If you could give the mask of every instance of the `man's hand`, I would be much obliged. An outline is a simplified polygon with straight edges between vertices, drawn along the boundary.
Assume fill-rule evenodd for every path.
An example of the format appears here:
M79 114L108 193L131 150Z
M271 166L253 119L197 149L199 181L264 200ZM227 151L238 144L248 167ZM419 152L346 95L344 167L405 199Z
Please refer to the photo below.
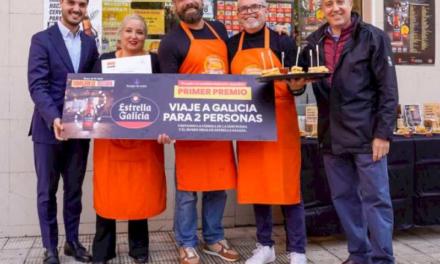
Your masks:
M300 90L306 85L310 83L310 81L303 78L299 79L292 79L288 81L286 81L288 85L289 90L293 92L294 91Z
M64 141L68 139L66 139L61 136L61 134L64 129L60 118L55 118L53 122L53 126L55 137L55 138L60 141Z
M390 146L390 142L387 140L382 139L378 138L374 138L372 145L373 156L372 157L373 161L377 161L388 154Z
M160 144L174 144L175 142L176 141L172 139L166 134L160 134L157 139L157 142Z

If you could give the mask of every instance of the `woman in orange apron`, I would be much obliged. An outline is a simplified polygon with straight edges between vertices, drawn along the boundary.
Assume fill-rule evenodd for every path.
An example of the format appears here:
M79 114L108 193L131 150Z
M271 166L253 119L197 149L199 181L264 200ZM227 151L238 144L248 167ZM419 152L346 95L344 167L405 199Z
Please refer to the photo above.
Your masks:
M199 263L200 259L196 250L198 242L197 233L197 192L203 192L202 210L203 236L205 244L204 252L221 258L225 260L234 261L239 258L238 253L231 249L224 238L222 222L226 199L226 190L236 188L236 170L232 142L228 141L177 141L175 145L176 161L176 193L174 225L174 229L176 240L179 246L180 264L192 264ZM186 11L184 4L180 5L180 1L175 1L176 10L181 20L180 24L161 41L159 52L159 58L162 72L193 74L228 74L228 63L226 43L220 36L217 30L221 30L226 34L224 26L218 22L207 22L201 19L189 23L184 22L186 14L181 14ZM201 7L200 1L194 1L193 6ZM180 62L174 58L183 58ZM179 48L174 44L179 42Z
M166 184L164 168L164 159L163 146L152 140L116 140L96 139L94 143L94 205L97 215L96 232L93 244L93 258L94 262L104 263L115 256L116 240L116 220L128 220L129 246L129 255L134 258L136 263L146 263L148 259L148 223L147 219L163 212L166 206ZM95 72L101 72L101 60L106 59L142 55L146 54L143 49L147 31L145 21L139 15L130 15L123 20L120 32L120 41L121 49L116 52L103 54L95 67ZM157 71L158 60L156 55L151 53L153 72Z
M300 185L301 145L294 99L285 82L276 81L274 85L276 122L277 126L277 142L238 142L238 179L237 190L238 202L242 204L254 204L254 210L256 219L258 244L253 256L247 260L247 264L267 263L275 261L274 242L271 238L272 228L272 216L271 205L280 205L284 216L287 241L287 250L291 259L305 260L305 232L304 209L301 202ZM265 7L257 0L241 0L239 4L239 17L244 31L229 40L228 45L230 52L237 51L231 55L231 74L254 74L270 67L282 67L279 58L282 52L291 56L296 47L287 35L281 36L265 26ZM261 23L259 27L255 28L255 20ZM248 24L247 18L252 17L252 23ZM290 263L304 263L300 261ZM278 55L273 50L277 51Z

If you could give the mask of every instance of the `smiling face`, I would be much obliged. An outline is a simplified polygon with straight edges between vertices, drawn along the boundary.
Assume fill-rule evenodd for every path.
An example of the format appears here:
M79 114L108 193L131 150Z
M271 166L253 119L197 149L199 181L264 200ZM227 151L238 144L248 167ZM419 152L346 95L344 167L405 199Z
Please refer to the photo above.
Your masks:
M238 0L238 15L240 24L247 33L254 33L258 31L263 28L266 22L267 10L266 6L267 6L266 2L261 0Z
M62 15L62 20L63 24L67 26L69 28L76 28L81 22L87 13L87 9L88 1L86 0L60 0L60 4Z
M181 20L186 23L190 24L194 24L200 22L203 16L203 4L202 0L174 0L175 10L180 20Z
M144 47L144 43L146 38L146 30L145 25L141 20L132 18L127 20L123 26L120 32L120 45L122 50L129 54L133 54L142 52Z
M349 26L351 22L351 13L353 5L352 0L323 0L321 6L328 23L333 28L337 28L341 29L345 28Z

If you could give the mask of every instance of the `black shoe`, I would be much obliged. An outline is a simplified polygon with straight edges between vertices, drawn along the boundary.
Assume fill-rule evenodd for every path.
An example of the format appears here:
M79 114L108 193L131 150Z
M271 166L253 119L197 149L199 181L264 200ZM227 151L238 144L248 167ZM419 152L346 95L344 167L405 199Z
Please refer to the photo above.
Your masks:
M52 250L49 250L45 249L47 250L44 252L43 264L60 264L59 258L58 255L58 250L56 249Z
M64 253L66 256L70 256L74 257L76 261L83 262L90 262L92 261L92 257L82 245L78 242L66 242L64 248Z
M144 255L136 256L129 254L130 257L133 258L134 262L138 264L141 264L148 263L149 258L148 255Z
M348 259L346 260L341 264L358 264L358 263L350 259Z

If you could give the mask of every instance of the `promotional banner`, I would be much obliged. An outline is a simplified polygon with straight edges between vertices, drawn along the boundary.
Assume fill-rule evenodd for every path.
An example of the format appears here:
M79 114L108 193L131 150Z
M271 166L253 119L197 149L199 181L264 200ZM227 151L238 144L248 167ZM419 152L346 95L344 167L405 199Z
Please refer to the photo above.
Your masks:
M274 108L274 91L271 83L259 83L254 76L234 75L191 75L169 74L69 74L63 114L64 132L63 136L67 138L107 138L130 139L157 139L159 134L164 133L175 139L220 140L276 140L276 130Z
M396 60L396 64L435 64L435 0L384 0L384 19L385 23L384 28L391 40L392 47Z

